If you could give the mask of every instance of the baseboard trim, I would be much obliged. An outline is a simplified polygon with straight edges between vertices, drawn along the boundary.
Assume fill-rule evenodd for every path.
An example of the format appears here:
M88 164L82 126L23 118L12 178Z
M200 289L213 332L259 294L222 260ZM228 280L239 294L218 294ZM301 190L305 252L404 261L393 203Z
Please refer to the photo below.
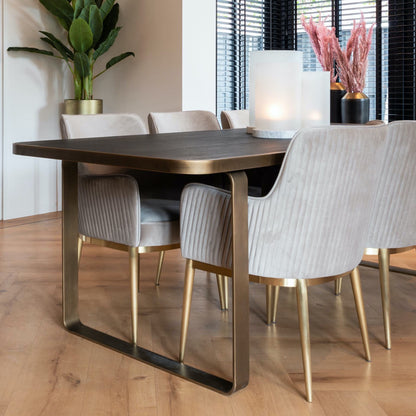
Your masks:
M0 220L0 229L8 228L13 227L25 225L33 223L61 219L62 217L62 211L57 211L59 212L54 212L19 218L7 220Z

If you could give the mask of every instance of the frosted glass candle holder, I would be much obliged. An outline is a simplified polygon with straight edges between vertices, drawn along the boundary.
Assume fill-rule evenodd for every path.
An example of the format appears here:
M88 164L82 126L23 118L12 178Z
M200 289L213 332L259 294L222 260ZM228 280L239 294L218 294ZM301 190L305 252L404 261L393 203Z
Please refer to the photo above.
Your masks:
M302 52L296 51L257 51L251 53L250 72L250 125L253 129L253 136L267 138L291 138L301 126L301 101L302 79Z
M303 72L302 77L302 96L301 100L302 108L302 127L321 126L330 126L330 72L319 72Z

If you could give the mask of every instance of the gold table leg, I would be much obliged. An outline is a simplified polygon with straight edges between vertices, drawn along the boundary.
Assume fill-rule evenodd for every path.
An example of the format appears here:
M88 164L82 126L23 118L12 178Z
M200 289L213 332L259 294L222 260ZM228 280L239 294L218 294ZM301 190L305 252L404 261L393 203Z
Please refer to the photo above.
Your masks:
M232 200L232 291L233 333L233 388L231 392L239 390L247 385L249 380L249 291L248 248L248 207L247 178L245 172L234 172L228 174L231 184Z
M165 371L223 394L230 394L248 385L249 368L248 331L249 326L248 291L248 250L247 179L244 172L229 173L232 187L233 264L233 381L227 380L179 362L102 332L81 323L78 308L78 174L77 163L63 161L62 165L63 201L63 220L62 239L63 269L62 273L63 293L63 323L66 329L74 334L124 354L139 361L143 362Z

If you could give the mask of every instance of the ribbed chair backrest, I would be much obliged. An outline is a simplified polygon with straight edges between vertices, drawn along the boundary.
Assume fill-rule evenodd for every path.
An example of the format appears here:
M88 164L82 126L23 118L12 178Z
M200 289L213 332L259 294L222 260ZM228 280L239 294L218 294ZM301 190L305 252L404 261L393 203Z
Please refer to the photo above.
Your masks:
M385 150L386 127L333 126L333 127L303 129L292 139L276 183L268 195L262 198L251 198L249 205L249 255L250 273L254 275L281 278L312 278L336 275L350 271L358 265L362 257L368 237L368 232L372 208L382 160Z
M223 129L229 129L246 128L249 124L249 110L232 110L228 111L221 111L221 123Z
M61 133L63 139L70 139L99 137L122 136L140 134L146 134L147 130L145 125L139 116L135 114L124 113L118 114L105 114L83 115L61 115ZM119 173L124 171L124 169L110 166L90 164L81 164L82 167L81 172L84 174L96 174L94 175L104 174Z
M415 212L416 202L416 121L397 121L389 124L387 128L387 149L380 175L379 185L377 190L367 247L372 248L398 248L411 246L416 244L416 216Z
M197 110L197 111L164 112L155 113L155 112L149 114L148 119L150 133L169 133L193 131L216 130L220 130L220 126L216 117L211 111L201 111Z
M105 137L114 136L119 136L139 134L143 134L147 133L146 127L141 119L138 115L125 113L121 114L106 114L84 115L61 115L61 128L63 139L85 138L101 136Z

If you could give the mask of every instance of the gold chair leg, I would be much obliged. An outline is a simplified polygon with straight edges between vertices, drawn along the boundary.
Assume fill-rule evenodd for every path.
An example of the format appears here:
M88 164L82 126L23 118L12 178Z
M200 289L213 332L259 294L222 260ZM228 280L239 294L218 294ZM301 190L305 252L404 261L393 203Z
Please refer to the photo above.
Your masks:
M266 285L266 298L267 320L267 325L276 324L277 309L279 290L279 286L270 285Z
M296 288L298 313L300 332L301 344L303 361L306 395L307 402L312 402L312 384L311 361L310 338L309 321L308 302L307 287L306 280L302 279L298 279Z
M221 310L228 310L228 283L227 278L226 276L217 274L216 276L217 280L218 291L220 302L220 306Z
M386 346L387 349L391 349L391 332L390 309L390 291L389 268L389 263L390 257L388 249L379 249L378 255L379 261L379 274L381 290L382 300L384 327Z
M194 278L195 271L193 267L193 262L189 259L186 260L185 278L185 282L183 300L182 318L181 329L180 345L179 358L179 362L183 362L184 358L185 349L188 329L189 323L190 310L192 298L192 294Z
M335 296L336 294L337 296L341 294L342 280L341 276L340 278L335 279L334 284L335 288L334 289Z
M368 361L371 361L368 333L367 324L364 306L361 287L360 276L357 266L350 274L352 288L354 296L356 307L357 314L360 326L365 355L365 359Z
M137 247L129 247L129 260L130 272L131 294L131 313L132 335L132 340L133 344L137 345L138 337L138 293L139 271L139 255Z
M160 277L163 264L164 259L165 251L161 251L159 255L159 258L157 272L155 281L155 285L158 286L159 286L160 282Z
M81 253L82 255L83 241L83 237L80 235L78 235L78 243L77 247L78 253L78 264L80 263Z

